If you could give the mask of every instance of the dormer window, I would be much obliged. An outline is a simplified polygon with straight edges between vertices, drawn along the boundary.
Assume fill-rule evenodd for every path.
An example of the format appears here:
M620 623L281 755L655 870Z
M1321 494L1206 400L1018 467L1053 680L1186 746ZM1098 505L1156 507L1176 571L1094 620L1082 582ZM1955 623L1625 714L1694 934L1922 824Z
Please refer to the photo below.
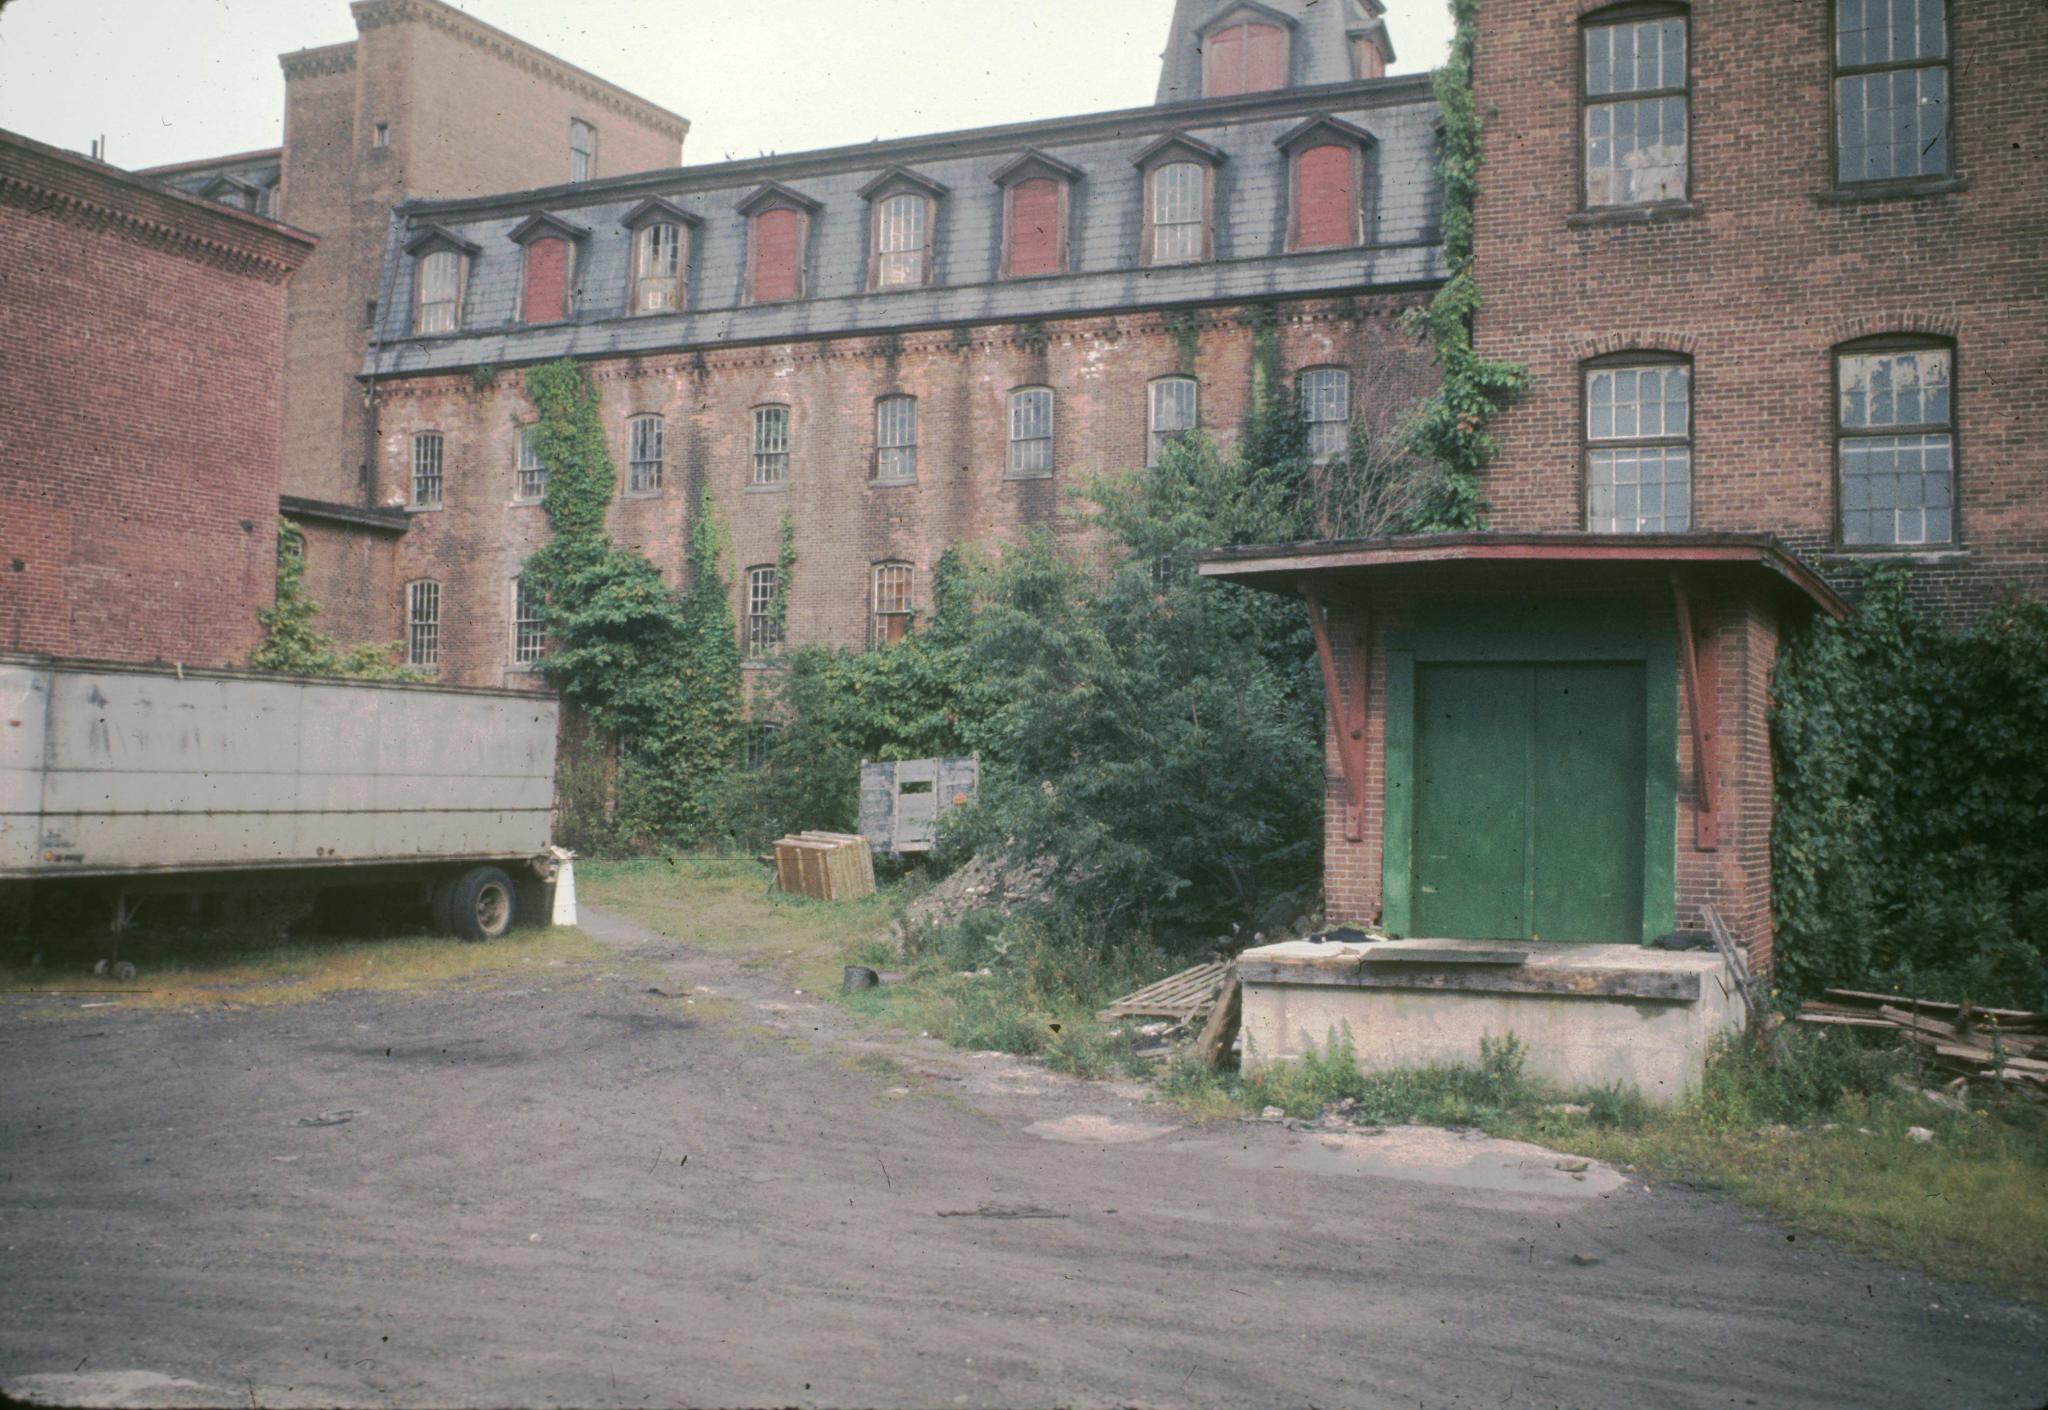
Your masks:
M622 223L632 236L629 313L643 314L681 311L686 305L686 272L688 264L690 232L697 218L664 199L654 198L641 203L626 215Z
M415 334L451 333L461 327L461 310L470 262L479 248L439 226L427 226L407 244L406 251L414 259L414 283L412 329Z
M1378 0L1346 0L1349 12L1349 23L1346 33L1350 48L1353 79L1373 79L1383 77L1396 56L1383 18L1385 6Z
M934 265L933 238L939 201L947 192L946 186L902 168L891 168L859 192L870 203L871 219L868 288L874 290L927 286L932 280Z
M1270 91L1287 87L1289 76L1292 21L1262 6L1244 6L1234 10L1202 33L1204 97L1213 98Z
M572 286L577 245L590 232L544 213L531 216L512 231L509 237L524 249L520 306L521 322L532 324L559 322L569 318L573 307Z
M1152 144L1134 160L1144 174L1145 198L1141 262L1149 266L1194 262L1213 258L1214 170L1223 159L1221 151L1186 136L1170 136Z
M1060 274L1068 271L1071 189L1082 173L1076 168L1035 151L1028 151L996 171L994 179L1004 192L1004 231L1000 278L1021 278Z
M1367 227L1363 197L1368 157L1376 142L1370 132L1330 117L1317 117L1299 126L1277 141L1287 162L1289 202L1287 248L1291 251L1355 247L1365 241Z
M804 298L807 286L806 256L811 218L820 207L818 202L778 183L768 183L742 202L738 210L748 219L746 302L767 303Z

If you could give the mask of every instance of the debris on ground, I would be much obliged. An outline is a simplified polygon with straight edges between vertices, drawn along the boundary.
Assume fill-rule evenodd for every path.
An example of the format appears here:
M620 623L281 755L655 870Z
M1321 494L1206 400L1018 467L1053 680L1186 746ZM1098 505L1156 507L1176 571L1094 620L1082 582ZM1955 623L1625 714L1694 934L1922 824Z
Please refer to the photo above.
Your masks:
M909 929L952 927L974 913L1003 914L1020 906L1050 897L1054 864L1049 856L1009 865L1002 857L990 854L975 856L907 907L904 920Z
M1113 1001L1096 1016L1105 1023L1127 1018L1163 1018L1185 1023L1210 1010L1224 990L1235 982L1233 966L1228 960L1197 965L1164 978Z
M1828 989L1821 999L1805 1002L1796 1018L1801 1023L1894 1030L1916 1044L1929 1064L1970 1081L1989 1081L2032 1098L2048 1098L2048 1014L2018 1010L1988 1008L1842 989Z
M1930 1144L1934 1138L1934 1132L1929 1128L1917 1126L1907 1128L1906 1135L1909 1140L1921 1144Z
M353 1121L360 1114L354 1110L343 1110L299 1118L296 1123L300 1127L315 1128L336 1126Z

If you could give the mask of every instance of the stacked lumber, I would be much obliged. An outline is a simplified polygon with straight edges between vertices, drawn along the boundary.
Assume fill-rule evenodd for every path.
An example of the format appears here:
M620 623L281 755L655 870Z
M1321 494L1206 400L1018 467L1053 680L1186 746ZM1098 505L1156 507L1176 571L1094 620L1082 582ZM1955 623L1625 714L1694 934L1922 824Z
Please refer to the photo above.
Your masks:
M778 887L784 892L829 901L854 899L874 894L876 887L871 846L864 837L853 834L808 831L779 839L774 845L775 868Z
M1801 1023L1894 1030L1918 1046L1931 1065L1967 1079L1997 1082L2028 1095L2048 1098L2048 1013L1961 1005L1832 988L1820 999L1806 1002L1797 1017Z

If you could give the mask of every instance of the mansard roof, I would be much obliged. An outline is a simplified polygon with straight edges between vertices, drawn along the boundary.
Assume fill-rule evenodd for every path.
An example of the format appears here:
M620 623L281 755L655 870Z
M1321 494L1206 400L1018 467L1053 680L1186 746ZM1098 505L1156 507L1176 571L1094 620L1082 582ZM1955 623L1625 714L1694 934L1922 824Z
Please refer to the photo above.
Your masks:
M543 210L530 215L507 234L512 242L523 245L534 239L546 236L553 236L576 241L587 239L592 232L587 228L577 225Z
M900 165L892 165L859 189L858 194L863 200L870 200L894 186L915 188L934 198L945 196L950 189L947 185Z
M1163 104L1203 100L1203 38L1215 25L1242 11L1283 23L1290 33L1290 88L1351 81L1354 75L1350 44L1355 37L1371 38L1386 61L1392 62L1393 50L1386 34L1381 0L1177 0L1164 56L1156 101Z

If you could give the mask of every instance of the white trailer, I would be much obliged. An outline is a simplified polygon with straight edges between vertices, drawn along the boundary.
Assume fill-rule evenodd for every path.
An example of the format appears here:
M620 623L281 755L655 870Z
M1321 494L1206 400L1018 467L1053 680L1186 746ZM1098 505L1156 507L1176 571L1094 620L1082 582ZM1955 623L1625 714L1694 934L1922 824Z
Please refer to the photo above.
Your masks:
M502 935L525 910L543 924L558 862L549 844L559 706L548 694L119 664L0 653L0 893L18 901L60 892L74 908L81 894L109 907L118 932L145 895L262 886L270 892L400 884L414 886L440 928L475 939Z

